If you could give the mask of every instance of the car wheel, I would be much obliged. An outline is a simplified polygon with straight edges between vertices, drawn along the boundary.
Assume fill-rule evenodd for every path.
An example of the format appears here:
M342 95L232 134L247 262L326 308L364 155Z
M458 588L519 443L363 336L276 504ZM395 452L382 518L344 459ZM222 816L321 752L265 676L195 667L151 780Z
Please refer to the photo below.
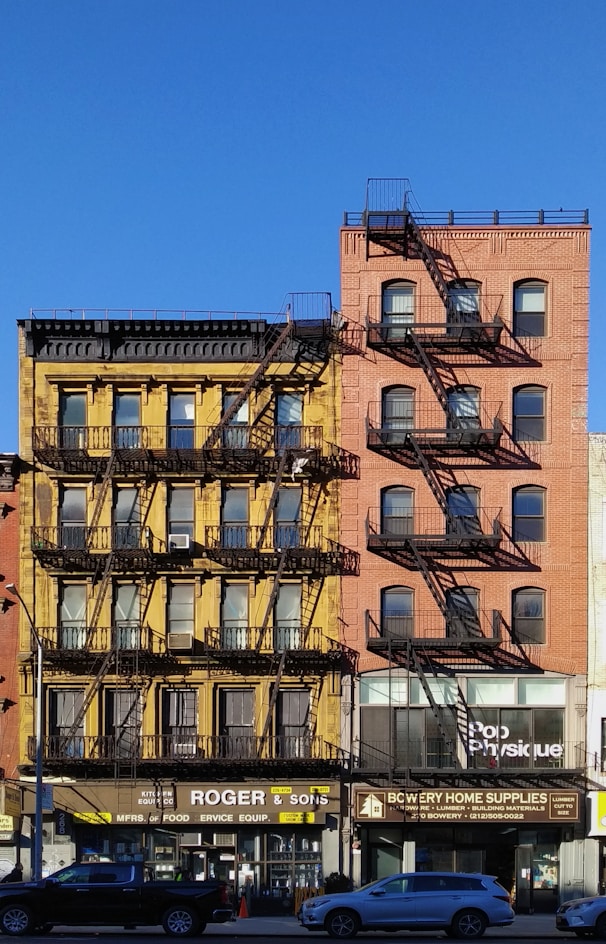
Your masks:
M170 936L181 937L190 937L197 933L200 926L200 922L194 910L186 906L175 906L168 909L165 913L162 920L162 926L166 934Z
M325 929L330 937L343 939L355 937L360 927L360 922L356 913L347 909L340 909L332 912L326 917L324 925Z
M450 927L453 936L459 939L472 939L481 937L483 935L487 925L486 919L481 912L473 910L464 910L457 913L454 917Z
M31 911L26 907L19 905L12 905L7 907L0 912L0 931L4 934L12 936L20 936L33 933L34 929L34 920Z
M595 923L595 937L601 940L606 940L606 913L602 913L597 919Z

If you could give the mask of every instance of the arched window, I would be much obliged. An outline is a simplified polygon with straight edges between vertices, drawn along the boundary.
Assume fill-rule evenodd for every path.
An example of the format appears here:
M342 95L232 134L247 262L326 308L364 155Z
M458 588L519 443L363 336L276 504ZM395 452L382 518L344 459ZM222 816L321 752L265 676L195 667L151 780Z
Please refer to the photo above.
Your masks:
M457 586L447 591L446 595L447 613L448 611L446 628L448 637L465 637L476 636L480 633L479 618L479 589L466 586Z
M393 639L404 639L412 637L414 622L414 593L412 589L402 586L392 586L381 591L381 632L383 637Z
M479 490L472 486L463 486L448 490L447 499L449 514L448 531L467 534L478 534L482 531L478 515L479 507Z
M537 442L546 441L546 418L545 414L546 394L546 388L539 386L527 385L514 389L513 400L513 439L517 442L533 441Z
M480 429L480 388L472 386L460 386L452 388L448 391L448 426L459 429Z
M384 388L382 395L382 407L381 428L383 432L383 440L390 443L403 442L404 437L400 431L411 430L414 426L414 396L415 392L413 388L402 386Z
M480 321L480 296L481 284L475 280L456 280L448 284L449 305L447 315L447 321L452 324L461 324L474 323Z
M413 532L413 490L409 488L398 486L383 489L381 500L381 530L384 535L407 535Z
M546 283L538 280L525 280L515 283L514 288L513 335L518 338L531 337L544 337L546 333Z
M407 281L394 281L382 285L382 324L389 326L386 338L404 337L407 333L406 325L410 325L414 322L415 302L415 283Z
M524 486L513 490L513 540L517 542L541 542L545 540L545 489L538 486Z
M522 644L543 644L545 640L545 591L535 587L525 587L512 592L512 628L515 640Z

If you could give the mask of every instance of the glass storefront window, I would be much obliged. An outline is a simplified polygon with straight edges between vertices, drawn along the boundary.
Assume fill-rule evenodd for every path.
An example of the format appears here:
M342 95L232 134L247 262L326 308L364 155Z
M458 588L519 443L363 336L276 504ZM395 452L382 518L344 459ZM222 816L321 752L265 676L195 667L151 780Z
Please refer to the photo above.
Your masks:
M408 688L406 676L385 676L362 676L360 682L360 704L389 705L406 705Z
M439 679L428 678L427 680L433 697L437 704L446 705L452 705L456 704L457 698L457 683L456 679ZM426 706L430 703L425 692L422 687L420 678L411 678L410 685L410 704Z
M519 703L526 705L563 706L566 704L566 683L564 679L520 679L518 684L519 686Z
M240 892L249 891L254 896L275 899L291 899L298 888L319 888L322 883L321 860L321 829L305 829L294 832L277 828L273 832L260 836L241 832L238 842L238 888Z
M475 679L469 678L467 685L467 698L468 704L481 705L512 705L516 703L515 679Z
M468 734L469 765L476 768L501 766L518 768L561 767L565 765L563 738L564 728L564 709L548 708L475 708L469 713Z

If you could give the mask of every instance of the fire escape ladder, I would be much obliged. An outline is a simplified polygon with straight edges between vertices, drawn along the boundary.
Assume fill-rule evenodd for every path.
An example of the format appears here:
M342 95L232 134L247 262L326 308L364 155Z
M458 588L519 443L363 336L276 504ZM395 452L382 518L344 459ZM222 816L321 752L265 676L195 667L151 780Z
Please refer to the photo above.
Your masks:
M459 685L457 685L457 699L455 707L455 722L459 739L465 750L466 755L469 756L469 707L466 701L464 694Z
M409 645L409 655L410 661L420 681L438 725L438 729L443 739L446 750L452 758L455 767L460 768L461 765L459 760L455 743L450 735L444 722L444 708L436 702L424 671L414 646ZM433 676L438 678L434 671Z
M91 645L95 630L97 626L107 591L113 572L114 556L114 552L110 551L106 558L104 568L98 586L92 615L87 627L86 644L88 648Z
M81 706L77 713L69 730L65 736L66 747L69 747L69 743L76 735L80 727L88 709L99 690L105 676L114 662L116 657L116 652L112 646L105 654L100 668L97 674L91 683L86 693Z
M440 297L446 308L448 308L450 303L448 288L441 271L436 262L434 255L424 240L418 226L411 213L409 212L406 219L406 223L409 235L409 243L415 248L425 267Z
M325 576L317 577L307 577L307 589L302 601L301 623L304 631L304 643L312 627L314 618L320 595L324 586Z
M418 443L414 434L408 434L408 439L413 450L419 466L440 508L448 519L450 516L450 511L445 494L439 479L434 470L429 464L423 452Z
M287 656L287 650L284 649L279 660L273 685L263 729L259 744L257 757L262 757L264 746L270 731L271 727L274 708L278 698L280 681L284 672Z
M409 330L408 335L418 361L426 376L438 400L446 415L449 415L449 404L447 391L441 379L438 374L433 362L428 355L416 334L413 326Z
M116 460L116 451L112 450L107 463L105 470L96 498L93 511L88 529L88 536L87 545L89 548L94 541L94 530L98 525L100 519L108 489L111 481Z
M288 555L288 549L284 548L281 552L277 569L273 579L273 583L272 590L267 605L260 632L256 650L258 652L262 649L272 613L279 592L280 586L279 582L285 569Z
M267 368L292 335L294 326L292 321L287 321L276 340L262 359L254 373L244 385L207 438L203 448L212 448L221 437L226 428L245 402L250 392L258 386Z
M440 611L446 620L448 616L448 612L442 588L433 572L428 566L426 561L418 549L415 542L411 541L410 546L415 562L425 581L428 588Z
M265 516L260 532L256 548L260 550L263 547L270 521L274 512L278 500L279 490L285 470L288 458L288 454L285 450L280 459L272 492L266 511Z

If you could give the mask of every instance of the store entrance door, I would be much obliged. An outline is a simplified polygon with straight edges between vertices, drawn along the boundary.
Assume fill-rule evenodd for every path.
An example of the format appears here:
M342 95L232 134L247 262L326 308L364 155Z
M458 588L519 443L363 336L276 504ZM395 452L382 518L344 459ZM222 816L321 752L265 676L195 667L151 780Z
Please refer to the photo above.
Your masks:
M402 852L399 846L391 844L372 844L370 850L370 863L371 881L381 879L400 872L402 867Z
M515 900L516 912L524 914L534 914L533 885L532 874L533 846L528 844L517 845L515 860Z

